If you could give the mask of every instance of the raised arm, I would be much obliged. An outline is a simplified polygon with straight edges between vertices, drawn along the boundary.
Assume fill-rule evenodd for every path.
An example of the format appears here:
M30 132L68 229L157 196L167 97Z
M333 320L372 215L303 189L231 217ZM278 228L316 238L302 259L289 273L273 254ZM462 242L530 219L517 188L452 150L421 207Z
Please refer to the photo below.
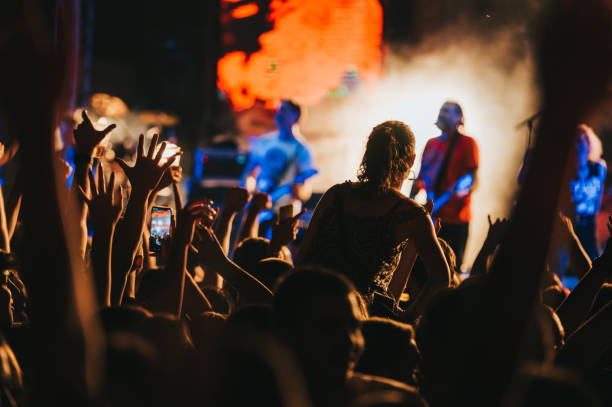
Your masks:
M564 327L565 331L568 335L575 331L586 318L600 289L612 272L612 240L609 238L602 256L598 258L593 262L593 266L589 272L583 276L578 284L556 311ZM609 216L608 229L612 235L612 216Z
M140 134L136 162L132 168L124 161L117 158L117 163L121 166L131 185L131 194L126 209L124 218L118 223L116 237L113 243L111 301L112 305L120 305L129 272L139 245L145 221L149 196L160 180L165 172L174 162L175 157L171 157L164 165L159 164L165 149L165 141L161 146L155 156L155 151L158 139L158 135L153 136L147 155L144 154L144 136Z
M251 198L249 192L244 188L235 187L228 189L224 204L218 217L215 227L215 234L221 243L224 251L227 255L229 253L231 232L232 224L237 213L242 211Z
M259 193L254 193L246 214L242 222L236 244L247 238L252 237L258 237L259 225L258 217L259 213L265 209L270 209L272 206L269 194L258 192Z
M488 265L488 260L501 242L507 230L509 223L508 219L505 218L501 219L497 218L495 222L491 222L491 218L489 214L488 216L489 230L482 246L474 262L470 273L470 277L479 275L486 274Z
M402 253L399 264L393 274L392 279L389 285L388 290L395 299L396 306L400 302L400 298L405 289L418 255L416 248L413 241L409 240ZM433 202L430 198L425 205L425 208L430 216L433 209ZM441 226L440 220L438 218L434 226L436 236L439 231Z
M436 235L434 226L429 216L424 213L404 223L404 227L413 242L417 252L423 262L427 275L427 281L415 300L402 316L405 321L413 321L423 312L424 308L431 298L437 291L450 285L451 277L450 270L439 243Z
M579 240L574 231L571 220L567 217L561 214L558 215L557 222L561 242L565 247L569 256L569 264L571 271L581 278L591 269L591 260Z
M173 314L180 317L182 311L183 295L185 287L187 256L190 245L193 239L196 222L202 222L209 227L214 222L216 214L215 210L202 200L189 202L186 207L177 210L177 225L166 267L166 281L160 304L158 304L160 310ZM175 196L179 194L175 185Z
M88 173L92 166L93 152L95 148L109 132L117 126L113 123L102 130L96 130L85 110L82 110L82 121L74 131L74 138L76 145L76 154L74 160L75 167L71 189L72 193L79 198L79 188L87 194L89 190ZM77 199L77 205L79 213L80 225L80 231L81 253L84 254L86 245L87 233L86 216L87 218L87 207L82 199Z
M91 187L91 198L79 187L80 192L89 209L94 230L94 234L92 244L91 259L96 292L98 301L101 307L109 307L111 303L111 250L115 227L121 214L122 209L121 190L115 192L115 174L111 173L108 186L106 186L102 167L98 163L97 170L97 186L91 168L88 172L89 183Z
M270 248L269 257L279 257L283 247L288 245L295 241L298 231L298 225L299 219L306 211L306 209L302 209L297 215L283 220L279 220L272 226L272 238L270 242Z
M395 300L395 305L399 304L401 296L405 289L416 260L418 256L416 248L413 242L410 240L402 252L399 264L393 274L392 279L389 285L388 290Z
M239 292L241 299L245 299L249 302L260 302L267 303L272 300L273 293L262 283L230 260L228 259L216 237L210 228L199 226L196 230L196 237L194 244L199 253L199 261L207 270L211 269L220 275Z

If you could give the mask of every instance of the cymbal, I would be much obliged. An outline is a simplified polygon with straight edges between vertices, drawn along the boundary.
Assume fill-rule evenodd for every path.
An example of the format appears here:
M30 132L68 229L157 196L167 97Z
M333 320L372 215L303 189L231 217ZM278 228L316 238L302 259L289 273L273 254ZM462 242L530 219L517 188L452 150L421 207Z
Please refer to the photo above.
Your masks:
M143 111L138 113L138 116L141 121L147 124L151 125L167 127L172 127L178 124L179 120L177 116L158 111Z
M125 116L130 111L123 100L118 97L103 93L95 93L90 99L90 104L93 110L98 116L112 118L117 118Z

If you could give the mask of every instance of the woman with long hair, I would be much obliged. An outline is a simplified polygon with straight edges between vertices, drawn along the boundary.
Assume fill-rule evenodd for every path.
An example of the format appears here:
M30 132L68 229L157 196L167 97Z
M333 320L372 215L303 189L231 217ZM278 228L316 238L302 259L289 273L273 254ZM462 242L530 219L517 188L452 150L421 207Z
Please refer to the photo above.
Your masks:
M371 301L376 293L391 297L398 301L417 253L422 258L428 272L428 286L421 293L427 296L436 290L449 284L449 269L437 239L433 224L425 208L400 192L401 186L408 176L415 159L415 139L410 127L399 121L387 121L374 127L369 137L356 182L346 182L335 185L326 192L317 205L296 260L296 264L316 264L338 271L348 277L367 301ZM388 290L395 272L394 290ZM403 251L405 258L399 261Z

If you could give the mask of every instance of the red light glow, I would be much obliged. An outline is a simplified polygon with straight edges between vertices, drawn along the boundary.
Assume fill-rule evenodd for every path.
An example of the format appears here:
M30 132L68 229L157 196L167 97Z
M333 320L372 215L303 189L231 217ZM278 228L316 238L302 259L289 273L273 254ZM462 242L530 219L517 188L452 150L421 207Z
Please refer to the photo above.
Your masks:
M381 48L383 13L379 0L271 0L269 17L273 23L273 29L259 36L261 49L248 57L244 52L238 51L226 54L218 61L218 85L230 98L236 111L252 107L257 99L265 101L266 107L273 108L282 98L292 98L302 103L312 105L321 100L329 90L339 87L344 73L354 68L367 85L372 85L378 77L381 69Z
M238 7L232 10L231 14L233 18L240 19L249 17L254 15L258 13L259 9L257 5L253 3L249 3Z

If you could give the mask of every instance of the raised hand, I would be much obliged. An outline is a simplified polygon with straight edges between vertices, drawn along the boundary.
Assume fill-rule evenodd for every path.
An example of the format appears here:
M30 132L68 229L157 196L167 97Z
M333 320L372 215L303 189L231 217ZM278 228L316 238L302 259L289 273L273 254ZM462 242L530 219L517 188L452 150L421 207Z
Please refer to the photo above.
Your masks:
M229 214L234 214L240 212L246 205L250 201L251 197L247 189L238 187L235 187L228 189L223 208L224 211Z
M199 224L209 228L214 223L217 213L215 209L211 207L212 200L205 198L198 199L190 202L183 208L178 186L174 183L173 185L175 204L177 215L176 223L177 227L175 239L180 240L189 244L192 242L195 226Z
M176 232L172 244L166 267L167 275L166 288L164 298L161 303L162 307L161 309L179 316L181 315L184 288L185 284L188 251L192 241L196 224L203 224L209 226L213 223L216 216L216 211L208 204L209 200L206 199L193 201L187 204L185 208L181 207L180 197L176 184L173 184L175 192L175 199L177 211Z
M488 215L489 229L487 234L486 241L489 246L494 248L497 244L501 243L501 241L505 235L507 231L509 224L509 220L506 218L497 218L493 223L490 215Z
M83 189L79 186L79 191L83 199L87 204L92 215L93 222L99 224L101 223L109 226L116 225L120 217L122 210L122 199L121 186L119 192L115 195L115 176L113 171L111 173L108 185L106 187L104 172L99 162L96 170L98 175L97 184L91 169L89 170L88 174L91 190L91 198L89 198Z
M144 154L144 135L140 134L136 162L132 168L124 160L117 158L116 160L130 182L133 191L141 192L147 195L157 186L165 172L172 164L180 153L171 157L162 165L159 164L166 146L164 141L155 155L155 152L159 136L154 134L147 155Z
M557 226L562 233L565 238L568 238L574 235L574 231L573 226L571 219L563 214L564 213L559 212L559 216L557 217L555 222Z
M272 251L272 255L276 256L279 253L275 252L279 250L283 247L293 242L296 238L298 230L298 223L299 219L306 211L306 209L302 209L302 211L295 216L280 221L273 226L272 231L272 238L270 246Z
M154 189L154 192L158 192L174 183L179 183L182 178L182 166L170 166L168 170L164 172L164 173L161 179ZM178 153L182 155L182 151Z
M271 200L269 195L262 192L258 192L253 194L250 206L250 211L258 213L265 209L270 209L272 206Z
M77 149L77 152L91 156L95 148L109 132L113 130L116 126L115 124L111 124L102 130L96 130L94 127L85 110L83 110L82 115L83 120L74 131L74 137Z

